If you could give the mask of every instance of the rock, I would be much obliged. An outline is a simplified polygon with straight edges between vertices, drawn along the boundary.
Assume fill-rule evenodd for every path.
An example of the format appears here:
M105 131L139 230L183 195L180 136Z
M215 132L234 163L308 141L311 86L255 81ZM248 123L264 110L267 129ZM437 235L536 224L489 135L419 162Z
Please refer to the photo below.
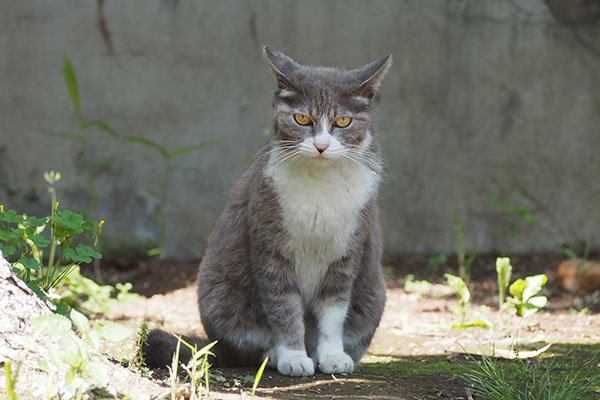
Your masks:
M37 332L36 328L28 322L31 318L52 313L44 303L22 280L15 276L9 263L0 255L0 302L2 309L0 313L0 369L4 371L2 364L9 362L14 373L19 362L22 363L15 388L16 394L20 400L41 398L44 393L36 392L38 379L45 374L38 367L38 359L48 359L48 348L57 345L57 339ZM164 391L159 385L103 358L103 364L110 381L106 392L116 395L146 394L155 396ZM0 393L6 393L6 377L3 371L0 375ZM73 330L70 335L77 336Z
M555 286L571 291L592 291L600 289L600 261L591 261L580 259L569 259L561 262L558 267L555 280Z

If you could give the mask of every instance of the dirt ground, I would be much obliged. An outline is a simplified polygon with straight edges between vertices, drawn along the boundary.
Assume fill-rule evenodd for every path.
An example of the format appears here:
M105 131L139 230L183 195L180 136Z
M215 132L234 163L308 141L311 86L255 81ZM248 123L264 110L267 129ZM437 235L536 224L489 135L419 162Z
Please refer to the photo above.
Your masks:
M271 370L265 371L256 394L256 398L269 399L477 399L470 394L469 385L456 375L475 363L467 354L512 355L510 349L517 342L523 351L539 349L546 344L553 344L543 355L547 357L564 357L568 355L578 360L590 360L584 364L591 374L600 374L600 293L573 294L556 288L552 283L556 268L563 256L552 254L512 256L513 279L539 273L547 273L549 281L542 293L548 297L549 302L545 309L526 319L501 315L497 310L497 291L494 255L480 256L475 260L471 281L472 303L468 310L468 316L482 315L494 324L493 329L475 328L451 328L459 319L449 309L458 302L447 286L442 285L444 272L455 272L456 259L451 257L447 262L436 266L428 265L428 257L393 257L384 261L388 299L383 319L367 354L353 373L346 376L318 374L309 378L286 378ZM129 281L133 283L133 290L144 295L132 303L122 303L111 318L134 328L146 320L150 327L181 333L202 331L197 309L194 282L199 261L184 262L166 261L132 262L115 260L105 262L102 268L104 282L112 283ZM212 368L214 376L209 397L213 399L233 399L248 398L257 368ZM403 278L410 273L434 284L422 292L406 292L403 287ZM165 371L155 371L154 378L168 389ZM578 313L585 306L589 310Z

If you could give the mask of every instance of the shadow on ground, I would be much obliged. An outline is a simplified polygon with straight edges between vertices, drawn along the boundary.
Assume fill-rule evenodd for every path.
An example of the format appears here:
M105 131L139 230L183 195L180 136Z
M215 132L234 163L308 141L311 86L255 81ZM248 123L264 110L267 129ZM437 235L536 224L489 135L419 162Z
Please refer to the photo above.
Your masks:
M383 355L371 354L372 357L386 357L387 362L371 362L360 364L352 374L346 376L321 374L308 378L294 378L284 377L271 370L265 372L260 382L256 397L287 400L296 399L408 399L412 400L449 399L468 399L467 391L473 392L473 386L462 378L465 374L481 371L482 356L457 353L448 355L404 356ZM587 345L569 344L554 344L550 349L537 358L524 360L493 359L494 363L512 385L518 386L526 380L539 379L541 374L549 373L552 381L559 385L566 379L573 379L583 385L592 382L596 385L596 393L591 392L586 399L600 399L600 378L597 365L600 360L600 344ZM244 368L220 369L214 368L213 374L224 377L226 381L214 384L212 390L239 393L240 388L247 392L251 390L251 381L249 377L255 375L255 369ZM541 346L537 344L533 346L523 346L523 349Z

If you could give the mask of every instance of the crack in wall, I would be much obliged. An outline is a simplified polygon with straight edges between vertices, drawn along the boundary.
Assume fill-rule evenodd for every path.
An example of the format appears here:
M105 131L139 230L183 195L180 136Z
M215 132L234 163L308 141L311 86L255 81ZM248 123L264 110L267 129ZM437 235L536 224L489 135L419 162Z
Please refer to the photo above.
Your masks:
M114 54L114 49L113 47L111 34L107 27L106 20L104 13L104 0L97 0L97 16L98 28L100 32L109 54L112 55Z

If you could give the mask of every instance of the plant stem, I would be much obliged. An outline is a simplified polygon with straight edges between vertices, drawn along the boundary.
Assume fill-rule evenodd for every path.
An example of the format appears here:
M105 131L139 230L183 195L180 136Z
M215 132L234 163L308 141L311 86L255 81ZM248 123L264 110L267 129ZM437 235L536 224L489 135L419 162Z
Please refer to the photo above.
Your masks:
M168 191L170 174L171 170L170 161L167 157L165 160L165 169L163 175L163 180L161 190L161 203L160 210L157 217L157 225L159 237L159 241L160 259L165 259L166 255L166 207L168 199Z
M95 167L93 164L90 146L86 132L86 128L84 127L82 122L80 120L79 129L80 133L83 138L84 144L85 161L87 166L88 176L88 180L90 200L90 210L89 210L91 218L90 219L95 222L97 221L97 206L98 196L95 189Z
M50 279L49 275L50 275L54 268L54 261L56 253L56 250L58 243L54 233L54 225L52 221L52 218L55 214L57 208L56 195L56 191L53 185L50 185L49 191L51 194L51 199L52 203L50 220L49 223L50 223L51 245L46 277L45 287L47 290Z

